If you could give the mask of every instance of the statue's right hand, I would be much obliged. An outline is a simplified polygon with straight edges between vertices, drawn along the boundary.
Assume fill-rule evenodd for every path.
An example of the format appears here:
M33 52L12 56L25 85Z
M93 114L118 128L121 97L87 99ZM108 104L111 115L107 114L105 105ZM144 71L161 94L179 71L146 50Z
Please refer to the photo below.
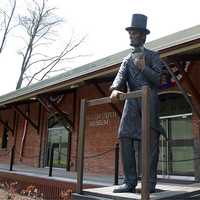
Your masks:
M122 92L117 90L113 90L110 96L110 99L113 100L118 100L119 98L120 93L121 94L125 94Z

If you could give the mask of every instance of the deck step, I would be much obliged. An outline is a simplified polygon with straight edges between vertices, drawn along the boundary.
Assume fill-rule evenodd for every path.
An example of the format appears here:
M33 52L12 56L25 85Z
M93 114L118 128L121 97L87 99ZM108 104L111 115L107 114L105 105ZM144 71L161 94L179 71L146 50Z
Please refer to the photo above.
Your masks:
M72 196L72 200L110 200L113 198L108 198L100 197L92 195L82 194L73 193Z
M200 200L200 182L195 184L182 185L178 184L159 184L157 187L157 192L155 193L150 194L150 199L153 200L183 200L196 199ZM116 186L111 186L109 187L93 188L89 189L85 189L83 190L83 194L73 194L73 200L112 200L141 200L141 194L139 188L138 189L137 193L113 193L113 188Z
M104 197L98 194L92 194L94 195L86 194L81 194L73 193L72 196L72 200L131 200L137 200L142 198L134 198L124 197L116 196ZM200 200L200 194L187 194L183 195L177 195L169 197L163 197L162 195L159 197L150 197L150 199L155 200L153 199L160 200L191 200Z

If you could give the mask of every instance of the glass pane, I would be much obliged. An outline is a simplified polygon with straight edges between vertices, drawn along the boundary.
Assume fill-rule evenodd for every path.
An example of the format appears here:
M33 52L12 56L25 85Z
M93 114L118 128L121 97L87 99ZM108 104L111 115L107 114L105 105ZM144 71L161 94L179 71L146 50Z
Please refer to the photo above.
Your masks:
M59 127L55 128L49 128L48 130L49 134L48 137L48 141L50 144L57 143L62 143L62 141L66 143L69 141L67 141L68 139L68 131L63 127Z
M171 119L171 136L173 140L182 139L192 139L192 129L191 116L186 117L188 118L175 118Z
M158 166L159 174L166 175L168 170L167 169L167 151L166 146L163 145L161 141L162 146L161 144L160 148L159 159Z
M160 138L160 144L159 155L159 159L158 166L159 174L166 175L168 170L168 164L167 159L168 161L167 149L167 145L166 140L162 135ZM161 121L161 125L164 129L166 133L167 136L168 134L168 119L162 119Z
M50 148L52 144L57 144L56 148L54 150L54 159L53 166L56 167L66 167L67 155L68 136L69 132L63 127L56 127L54 128L49 128L48 143L48 147Z
M181 174L185 175L188 174L192 174L193 172L194 167L193 164L193 160L191 160L188 159L192 159L193 157L193 149L194 148L186 146L188 147L173 147L173 160L175 161L186 160L190 161L178 162L173 162L173 170L174 174Z

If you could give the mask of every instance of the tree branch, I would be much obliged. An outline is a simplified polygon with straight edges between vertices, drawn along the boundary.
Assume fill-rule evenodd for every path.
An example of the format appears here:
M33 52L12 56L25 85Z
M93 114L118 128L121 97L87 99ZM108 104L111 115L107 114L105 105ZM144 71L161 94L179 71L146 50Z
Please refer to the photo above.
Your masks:
M4 31L2 40L0 46L0 52L1 54L5 45L6 39L8 35L8 34L11 29L9 29L11 24L12 19L15 11L16 5L16 0L14 0L14 2L13 6L11 10L11 14L8 16L5 12L4 15L5 13L4 17L5 29ZM8 18L8 22L6 22L6 15Z

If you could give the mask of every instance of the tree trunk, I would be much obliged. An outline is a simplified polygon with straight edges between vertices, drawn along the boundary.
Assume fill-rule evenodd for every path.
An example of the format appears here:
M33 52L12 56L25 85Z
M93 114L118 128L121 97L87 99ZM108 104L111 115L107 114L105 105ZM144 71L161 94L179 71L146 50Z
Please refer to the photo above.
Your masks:
M17 83L16 90L21 88L23 80L23 74L21 73Z

